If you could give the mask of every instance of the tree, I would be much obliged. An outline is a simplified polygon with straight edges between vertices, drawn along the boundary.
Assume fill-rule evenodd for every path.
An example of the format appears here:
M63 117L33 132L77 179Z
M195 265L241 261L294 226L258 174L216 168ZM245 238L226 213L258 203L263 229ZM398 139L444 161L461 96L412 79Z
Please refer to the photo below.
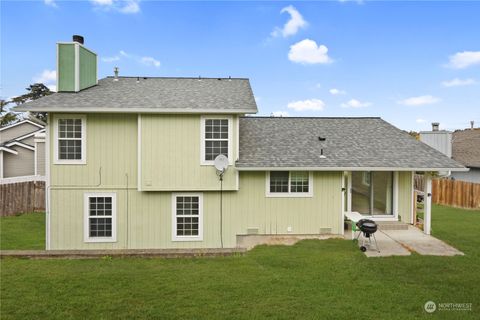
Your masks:
M18 115L15 113L11 112L7 109L7 105L11 103L11 101L7 101L2 99L1 101L0 99L0 126L4 126L16 121L18 119Z
M26 88L27 92L26 94L13 98L12 102L16 104L17 106L29 101L35 100L40 98L46 96L53 94L53 92L46 86L42 83L35 83ZM32 116L46 123L47 121L47 112L31 112Z

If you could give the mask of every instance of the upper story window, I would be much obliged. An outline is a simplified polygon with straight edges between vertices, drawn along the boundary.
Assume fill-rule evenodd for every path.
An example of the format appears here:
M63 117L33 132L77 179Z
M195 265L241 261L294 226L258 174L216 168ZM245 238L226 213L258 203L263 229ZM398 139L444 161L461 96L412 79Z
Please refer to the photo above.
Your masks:
M84 211L85 209L84 236L85 242L116 242L116 193L87 193L85 196Z
M267 173L267 187L266 193L267 197L311 197L313 194L313 178L311 172L303 171L272 171Z
M231 125L232 121L231 117L215 117L201 117L201 164L206 164L204 165L212 164L217 156L221 154L225 155L227 158L232 159L231 149L232 145L232 134Z
M54 143L55 159L55 164L82 164L86 163L86 120L85 116L57 116L54 121L54 133L55 139Z

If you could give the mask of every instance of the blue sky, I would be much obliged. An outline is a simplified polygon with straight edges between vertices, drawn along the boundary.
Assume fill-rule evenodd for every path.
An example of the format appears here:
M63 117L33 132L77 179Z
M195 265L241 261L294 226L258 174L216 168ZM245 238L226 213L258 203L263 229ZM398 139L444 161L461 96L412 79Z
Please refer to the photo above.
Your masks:
M179 2L98 0L92 1L1 1L1 96L7 98L23 93L26 86L40 80L51 86L55 85L55 42L70 40L73 33L85 36L85 45L99 54L99 77L112 75L114 66L120 67L120 75L231 77L250 77L261 115L280 114L295 116L379 116L405 130L429 129L431 122L438 121L444 129L467 128L471 119L480 125L480 2L373 2L367 1L291 2Z

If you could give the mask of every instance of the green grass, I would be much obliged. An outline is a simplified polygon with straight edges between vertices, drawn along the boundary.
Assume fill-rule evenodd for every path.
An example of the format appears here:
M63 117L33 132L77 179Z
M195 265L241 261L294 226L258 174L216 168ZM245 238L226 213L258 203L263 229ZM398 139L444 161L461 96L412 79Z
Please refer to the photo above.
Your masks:
M110 258L87 260L43 260L5 259L1 261L1 319L140 319L226 319L352 319L356 318L391 319L433 318L448 319L478 319L480 300L480 239L479 235L480 212L435 206L433 214L433 229L435 236L444 239L466 253L466 256L446 257L431 257L414 254L408 257L366 258L352 241L338 240L317 241L311 240L303 241L294 246L261 246L243 256L193 259L169 259ZM473 303L473 311L437 311L432 315L425 313L423 306L428 299L440 303ZM367 309L368 317L360 316Z
M40 250L45 248L45 214L41 213L31 213L14 216L0 217L0 250L20 249L25 250L29 249L36 250Z

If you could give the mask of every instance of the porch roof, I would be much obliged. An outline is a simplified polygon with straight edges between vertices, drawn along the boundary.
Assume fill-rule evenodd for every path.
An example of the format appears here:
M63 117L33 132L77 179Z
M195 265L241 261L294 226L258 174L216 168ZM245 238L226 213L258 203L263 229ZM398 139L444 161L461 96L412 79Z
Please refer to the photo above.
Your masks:
M446 170L459 171L468 170L464 166L418 140L380 118L371 117L355 118L325 118L315 117L305 118L283 117L242 117L240 121L240 140L239 159L236 163L236 167L240 170L269 170L277 168L287 169L330 170L365 170L442 171Z

